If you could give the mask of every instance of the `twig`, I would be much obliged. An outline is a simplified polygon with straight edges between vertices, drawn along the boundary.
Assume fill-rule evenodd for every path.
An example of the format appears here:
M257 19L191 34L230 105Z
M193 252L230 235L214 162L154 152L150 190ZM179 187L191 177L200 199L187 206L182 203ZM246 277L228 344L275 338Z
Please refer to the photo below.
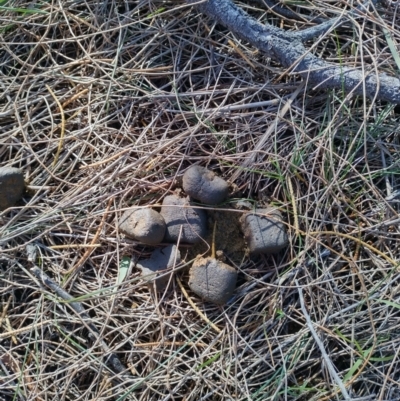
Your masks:
M10 295L7 302L4 307L2 312L0 316L0 329L3 324L3 320L5 320L5 322L4 326L5 326L10 330L6 333L3 334L11 335L12 336L12 340L14 344L17 344L17 340L14 334L15 334L11 327L9 319L7 315L8 308L12 299L12 295ZM0 338L2 337L2 333L0 333Z
M374 6L377 2L377 0L367 0L365 3L360 5L354 9L348 12L345 12L341 15L323 22L313 27L309 28L296 32L290 32L293 37L303 42L314 38L319 37L333 30L338 27L343 23L347 21L352 18L363 15L360 11L364 12L372 2Z
M216 227L217 223L216 220L214 221L212 237L211 250L211 257L215 259L216 257L215 239L216 235Z
M229 113L235 111L246 109L265 107L279 104L281 99L273 99L265 101L257 102L253 102L249 103L237 104L221 107L205 109L199 109L192 115L199 114L207 114L216 113L220 114L225 113Z
M58 245L50 246L47 248L54 250L61 249L80 248L96 248L101 247L101 244L67 244L63 245Z
M295 235L298 236L299 234L299 224L297 208L296 203L296 199L293 188L293 186L290 176L286 181L288 185L288 187L290 194L293 210L293 217L294 221Z
M334 28L340 21L340 17L304 31L292 33L268 24L263 25L229 0L211 0L200 2L196 0L185 0L190 4L195 4L198 10L216 20L225 26L233 33L247 41L273 59L277 61L286 68L290 68L292 72L300 75L307 81L314 83L320 88L339 88L356 95L364 95L373 99L377 98L400 105L400 79L383 74L377 75L374 69L369 73L355 68L333 64L319 58L308 51L301 42L323 34ZM348 15L357 16L356 10L353 14L349 13Z
M90 244L89 243L89 247L79 261L73 266L68 270L63 272L62 273L66 275L73 273L84 263L91 254L96 247L95 246L98 239L102 230L111 205L112 199L114 198L111 198L108 203L107 207L104 213L100 224L97 231ZM70 276L67 280L65 284L65 285L71 280L72 276Z
M278 16L301 21L310 21L318 23L321 23L325 21L321 18L317 17L313 17L299 14L289 9L284 8L279 6L278 4L271 0L259 0L257 1L272 12L278 15Z
M254 70L256 68L255 66L245 54L232 40L228 40L229 45L251 66Z
M54 320L46 320L46 321L35 323L28 326L17 329L12 330L2 333L0 333L0 339L2 339L7 338L11 336L12 337L19 334L48 325L49 324L54 324Z
M48 90L54 99L60 111L61 117L61 130L60 139L58 147L52 166L53 166L54 168L57 163L62 146L64 138L65 130L65 116L63 108L60 102L52 90L47 84L46 86L47 90Z
M88 88L87 88L77 93L73 96L67 100L62 104L63 109L64 108L71 103L88 92Z
M314 328L310 317L305 307L302 289L299 284L297 279L294 280L298 289L301 309L304 316L306 320L307 325L311 333L321 352L322 356L331 375L340 389L346 401L350 401L351 398L344 385L342 381L336 371L328 355L325 350L324 346Z
M139 348L144 347L161 347L165 346L176 347L193 346L206 348L210 345L203 342L181 341L157 341L159 342L139 343L135 343L134 346Z
M110 161L111 161L128 152L132 150L130 149L125 149L120 152L103 160L98 161L88 165L81 166L80 169L85 169L100 166L100 165L108 163Z
M203 314L190 297L178 276L176 276L177 281L180 288L182 292L188 301L189 303L201 318L215 330L216 332L220 333L223 331L220 329Z

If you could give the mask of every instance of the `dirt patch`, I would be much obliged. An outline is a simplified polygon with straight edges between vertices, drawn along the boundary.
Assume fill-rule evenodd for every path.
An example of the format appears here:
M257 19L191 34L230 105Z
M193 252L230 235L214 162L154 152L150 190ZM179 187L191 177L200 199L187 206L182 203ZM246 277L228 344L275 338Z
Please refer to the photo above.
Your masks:
M188 250L188 259L190 260L195 258L196 256L206 254L207 256L211 253L209 250L211 246L213 233L214 222L216 222L215 249L223 251L224 255L230 259L234 264L239 265L241 264L246 255L246 246L244 238L240 228L240 224L239 220L242 214L235 211L215 211L213 212L209 212L207 236L205 238L206 243L202 242L194 246Z

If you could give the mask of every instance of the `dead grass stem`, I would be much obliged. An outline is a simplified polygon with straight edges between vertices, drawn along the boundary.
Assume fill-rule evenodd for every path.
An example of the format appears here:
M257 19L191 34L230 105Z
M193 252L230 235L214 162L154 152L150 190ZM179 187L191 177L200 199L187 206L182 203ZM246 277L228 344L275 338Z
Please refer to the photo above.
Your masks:
M0 399L187 401L209 400L310 401L349 399L400 400L400 330L399 265L400 261L399 170L399 109L389 104L344 95L339 91L320 91L272 62L214 22L193 12L183 1L117 1L30 2L18 1L3 3L0 9L0 165L22 168L29 189L16 206L0 214ZM209 167L234 185L233 197L275 206L283 213L291 245L279 254L243 260L239 265L239 285L232 299L223 308L203 302L188 290L186 270L181 269L163 294L154 295L141 281L134 261L148 257L152 249L120 235L117 222L124 210L132 206L159 206L165 196L176 189L184 171L195 162ZM309 50L334 63L361 68L367 63L389 74L398 73L393 53L400 40L398 6L389 1L386 7L378 6L379 19L372 11L356 24L347 24L310 45ZM298 21L271 13L259 3L239 3L255 17L291 30L311 26L314 18L328 19L354 3L317 1L279 4L305 17ZM87 326L68 305L29 274L33 261L27 253L27 244L36 248L35 264L85 309ZM115 355L127 371L126 376L110 368L104 355ZM390 43L382 32L390 32ZM63 273L74 273L70 280Z

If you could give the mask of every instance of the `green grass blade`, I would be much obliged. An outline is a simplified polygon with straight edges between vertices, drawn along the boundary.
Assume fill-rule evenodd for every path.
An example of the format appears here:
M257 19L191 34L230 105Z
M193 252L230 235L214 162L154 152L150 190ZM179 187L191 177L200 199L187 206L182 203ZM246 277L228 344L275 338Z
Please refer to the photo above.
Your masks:
M34 8L30 9L22 8L16 8L12 7L0 6L0 11L2 10L6 11L10 11L22 14L49 14L48 12L40 9Z

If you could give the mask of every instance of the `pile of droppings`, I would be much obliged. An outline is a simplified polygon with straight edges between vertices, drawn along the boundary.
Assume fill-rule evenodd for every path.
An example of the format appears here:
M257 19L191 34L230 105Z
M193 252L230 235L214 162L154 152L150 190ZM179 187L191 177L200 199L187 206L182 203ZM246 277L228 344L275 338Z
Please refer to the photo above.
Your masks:
M221 305L225 304L232 296L236 286L237 272L235 268L216 258L215 254L210 257L204 257L215 238L213 249L221 250L235 263L240 264L247 255L269 254L278 252L288 245L288 236L280 212L272 207L258 208L246 201L238 202L236 209L223 209L218 206L227 200L229 192L229 186L227 182L208 169L196 165L189 168L183 176L183 189L186 196L177 193L164 197L160 213L150 208L132 208L125 212L118 223L122 233L147 245L158 245L162 243L173 243L165 247L154 250L149 259L139 261L137 265L147 285L159 291L163 291L170 280L173 268L182 261L178 246L184 244L192 246L188 253L189 260L194 260L189 272L189 286L193 292L206 301ZM195 203L195 199L202 204Z

